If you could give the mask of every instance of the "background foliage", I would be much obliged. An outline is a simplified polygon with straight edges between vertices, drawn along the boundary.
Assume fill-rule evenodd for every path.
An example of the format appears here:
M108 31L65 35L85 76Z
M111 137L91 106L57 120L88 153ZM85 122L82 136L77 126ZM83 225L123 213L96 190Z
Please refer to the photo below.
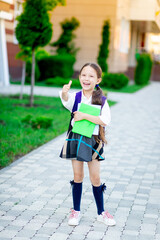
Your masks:
M99 47L99 52L97 60L99 65L101 66L103 72L107 72L108 70L107 57L108 59L109 52L110 32L110 24L109 20L108 20L104 22L102 33L102 42L100 46Z
M142 54L140 54L137 59L137 65L135 69L135 77L134 79L136 84L139 85L143 85L148 84L148 83L150 79L152 68L153 63L151 58L150 54L144 53Z

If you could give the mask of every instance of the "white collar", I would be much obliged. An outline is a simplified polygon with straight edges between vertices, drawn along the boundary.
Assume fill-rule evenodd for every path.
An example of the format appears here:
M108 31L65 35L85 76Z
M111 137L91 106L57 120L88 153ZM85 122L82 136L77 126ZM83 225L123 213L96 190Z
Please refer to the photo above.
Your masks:
M92 94L90 97L91 98L87 98L83 93L83 89L82 92L82 98L90 102L91 102L92 98Z

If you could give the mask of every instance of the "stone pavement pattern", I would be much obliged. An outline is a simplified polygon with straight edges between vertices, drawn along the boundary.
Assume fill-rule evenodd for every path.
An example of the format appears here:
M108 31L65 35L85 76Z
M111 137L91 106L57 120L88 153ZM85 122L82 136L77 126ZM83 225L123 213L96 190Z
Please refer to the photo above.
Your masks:
M101 181L106 183L107 189L104 197L106 209L115 217L117 224L115 227L108 227L96 221L96 207L93 197L91 184L89 180L87 165L85 163L85 176L83 186L83 192L81 208L82 212L82 218L79 226L75 227L68 226L67 222L68 220L69 210L72 206L71 188L69 182L72 178L72 170L70 160L65 160L58 157L61 148L65 138L64 134L34 151L12 164L8 167L0 171L0 187L1 191L0 200L0 240L26 240L30 239L35 240L154 240L160 239L160 123L160 83L152 83L151 85L140 91L134 94L125 94L109 93L109 99L118 101L120 102L111 108L112 118L112 123L107 132L108 145L105 150L106 160L101 163Z

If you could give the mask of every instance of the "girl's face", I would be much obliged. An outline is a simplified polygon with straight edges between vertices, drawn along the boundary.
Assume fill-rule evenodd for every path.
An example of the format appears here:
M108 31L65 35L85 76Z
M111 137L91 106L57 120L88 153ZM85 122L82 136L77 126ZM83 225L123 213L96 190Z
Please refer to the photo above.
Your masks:
M79 77L80 82L82 87L84 91L93 91L95 87L95 85L100 83L101 82L101 78L98 78L95 69L94 70L91 66L87 66L83 68Z

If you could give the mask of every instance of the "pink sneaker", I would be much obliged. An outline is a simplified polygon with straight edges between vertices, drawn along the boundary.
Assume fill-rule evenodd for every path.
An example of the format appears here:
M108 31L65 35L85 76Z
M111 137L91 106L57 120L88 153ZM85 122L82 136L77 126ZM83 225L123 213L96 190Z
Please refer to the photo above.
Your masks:
M71 213L69 217L68 225L75 226L77 226L79 224L80 218L80 211L76 211L73 209L71 209Z
M114 217L107 212L109 211L105 211L103 212L99 215L97 217L97 221L101 222L107 225L108 226L112 226L116 225L116 221L112 218Z

